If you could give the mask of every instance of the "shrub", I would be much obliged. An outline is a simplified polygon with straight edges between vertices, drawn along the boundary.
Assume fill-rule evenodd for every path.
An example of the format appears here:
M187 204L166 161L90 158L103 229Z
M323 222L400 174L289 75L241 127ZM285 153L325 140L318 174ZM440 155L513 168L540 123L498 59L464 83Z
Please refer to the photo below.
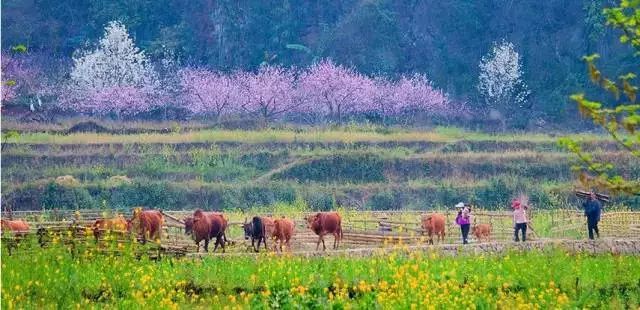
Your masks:
M65 176L60 176L55 179L55 183L58 185L63 186L76 186L80 185L80 182L70 175L63 175Z
M132 183L131 179L126 176L122 175L111 176L107 181L107 186L110 187L116 187L123 184L130 184Z
M87 209L95 207L95 202L89 193L87 189L79 186L71 186L61 185L56 182L50 182L46 187L42 195L42 207L49 209Z
M328 211L334 209L335 202L331 193L329 193L318 191L310 191L305 194L304 198L307 202L310 208L311 209L317 211Z
M397 196L393 191L381 191L372 196L369 200L366 205L368 209L373 210L397 210L402 208L401 200Z
M491 178L486 186L481 187L476 190L475 195L476 200L477 198L477 203L485 208L489 209L501 206L504 206L509 203L513 193L511 189L507 184L502 178Z

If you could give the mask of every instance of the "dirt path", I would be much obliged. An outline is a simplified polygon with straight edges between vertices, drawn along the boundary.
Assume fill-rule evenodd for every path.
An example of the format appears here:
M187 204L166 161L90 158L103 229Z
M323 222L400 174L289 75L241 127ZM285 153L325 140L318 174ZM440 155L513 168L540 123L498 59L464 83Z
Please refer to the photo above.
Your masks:
M268 181L272 176L276 174L284 171L294 166L307 163L313 160L328 156L326 155L324 156L317 156L301 157L294 160L270 171L254 179L254 182L259 183L263 183ZM435 149L425 152L411 155L406 158L410 159L419 159L442 151L443 149L451 144L451 142L447 142L449 143L444 143Z
M547 251L555 249L562 249L572 253L607 253L633 255L640 255L640 239L603 239L594 241L584 240L573 240L550 239L520 243L510 242L500 242L482 243L463 245L459 244L425 245L378 247L373 247L318 251L297 251L284 253L289 255L309 257L326 256L368 256L386 254L394 252L421 252L436 253L447 256L492 254L497 255L504 254L513 251ZM187 253L187 257L226 256L266 255L263 253L249 253ZM282 255L277 253L274 255Z
M286 170L296 165L307 163L317 158L312 156L313 157L305 157L299 158L293 161L283 165L264 174L254 179L254 182L259 183L263 183L269 181L270 178L274 175L281 172Z

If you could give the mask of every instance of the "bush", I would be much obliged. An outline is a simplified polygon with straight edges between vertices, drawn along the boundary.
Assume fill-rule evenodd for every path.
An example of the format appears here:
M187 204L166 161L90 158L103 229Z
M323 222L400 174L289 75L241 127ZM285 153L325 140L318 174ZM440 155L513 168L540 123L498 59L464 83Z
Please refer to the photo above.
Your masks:
M333 210L335 205L335 201L332 194L330 193L318 191L312 191L305 193L304 198L307 202L311 210L318 211L326 211Z
M63 186L76 186L80 185L80 182L77 180L71 175L63 175L65 176L60 176L55 179L55 183L58 185Z
M266 171L272 169L281 163L285 159L289 157L289 152L285 150L281 152L267 152L269 151L253 153L245 154L239 157L239 162L242 166L246 166L254 168L260 171Z
M42 207L49 209L80 209L95 208L95 202L89 193L87 189L79 186L69 186L61 185L56 182L50 182L46 187L42 195Z
M125 184L130 184L132 183L131 179L126 176L120 175L114 175L116 176L111 176L107 181L107 186L110 187L116 187Z
M373 210L395 210L402 209L401 199L398 199L398 195L391 191L381 191L372 196L369 200L366 205L368 209Z
M275 186L277 187L259 186L254 186L250 187L246 187L242 188L242 196L247 207L270 205L279 202L291 203L295 200L296 194L294 189L287 187Z
M490 178L488 185L481 187L477 189L474 196L475 196L477 204L487 209L499 208L501 206L505 206L509 203L511 198L512 198L513 192L506 182L501 178Z

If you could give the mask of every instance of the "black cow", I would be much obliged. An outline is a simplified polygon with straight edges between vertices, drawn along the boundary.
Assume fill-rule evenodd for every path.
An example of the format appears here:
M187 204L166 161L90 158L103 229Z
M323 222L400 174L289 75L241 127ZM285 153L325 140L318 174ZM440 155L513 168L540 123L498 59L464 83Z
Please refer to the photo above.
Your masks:
M266 240L267 235L266 234L266 228L263 222L261 217L255 216L252 221L248 223L245 217L245 222L243 226L245 234L245 240L251 238L252 244L252 248L253 246L255 252L259 252L260 242L264 242L265 251L267 249ZM255 244L255 240L258 240L257 248Z

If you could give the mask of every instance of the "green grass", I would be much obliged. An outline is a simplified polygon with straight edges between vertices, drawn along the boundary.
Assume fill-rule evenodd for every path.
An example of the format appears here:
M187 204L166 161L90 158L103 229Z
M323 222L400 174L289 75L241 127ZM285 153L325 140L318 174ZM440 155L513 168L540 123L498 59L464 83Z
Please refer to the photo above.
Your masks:
M278 130L247 131L243 130L203 130L180 133L158 134L153 133L117 135L111 134L82 133L66 135L43 133L25 133L6 142L37 144L86 144L131 143L178 143L201 142L237 142L250 144L255 143L282 142L288 143L297 142L314 142L319 143L340 142L344 143L367 142L440 142L469 141L527 142L550 142L555 143L556 137L544 134L511 133L499 134L465 131L454 128L439 128L433 131L392 131L388 133L381 133L373 131L341 130L327 130L311 129L306 131ZM608 139L605 135L570 135L576 139L586 141L603 141Z
M345 256L311 258L269 255L195 259L165 258L156 262L145 257L139 259L133 254L139 246L123 245L123 255L102 254L91 244L79 244L73 247L54 245L41 249L32 242L25 242L9 256L6 250L2 251L2 308L64 308L111 307L128 309L185 307L220 308L225 306L243 308L307 308L328 309L349 306L361 308L412 308L425 309L428 305L440 309L474 307L482 309L529 307L573 309L578 308L637 308L640 304L640 260L634 256L601 254L597 255L569 254L559 250L540 252L510 253L505 256L473 256L441 257L437 253L383 254L366 257ZM110 247L119 248L114 242Z

